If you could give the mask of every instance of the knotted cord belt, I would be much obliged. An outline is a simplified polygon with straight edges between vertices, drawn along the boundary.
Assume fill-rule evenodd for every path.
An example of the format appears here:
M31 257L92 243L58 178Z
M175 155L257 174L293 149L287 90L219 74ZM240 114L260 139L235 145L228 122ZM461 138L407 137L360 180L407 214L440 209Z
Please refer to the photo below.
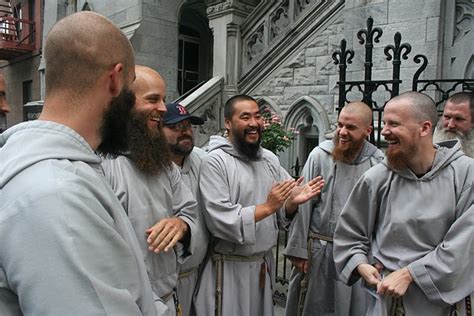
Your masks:
M333 242L333 237L326 236L316 233L310 231L308 234L307 250L308 256L308 272L310 267L312 255L312 249L313 243L315 239L329 242ZM305 299L309 281L308 273L303 273L304 275L302 280L300 284L300 288L298 300L298 310L297 315L303 315L304 305Z
M216 274L216 294L215 292L216 297L215 316L222 316L222 307L223 285L223 265L224 261L243 262L253 262L262 260L265 257L261 256L249 256L229 255L214 253L211 258L215 266Z

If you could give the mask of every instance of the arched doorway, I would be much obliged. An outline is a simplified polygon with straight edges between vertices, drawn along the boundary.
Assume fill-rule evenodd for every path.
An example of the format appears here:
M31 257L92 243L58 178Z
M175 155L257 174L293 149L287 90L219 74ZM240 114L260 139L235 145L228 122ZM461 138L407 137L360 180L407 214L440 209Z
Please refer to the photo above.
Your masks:
M293 128L298 133L293 143L289 148L288 167L293 169L297 175L296 171L301 170L309 154L318 144L326 139L325 135L330 131L330 122L326 110L314 99L308 96L304 96L295 101L290 107L284 121L285 123L285 128Z

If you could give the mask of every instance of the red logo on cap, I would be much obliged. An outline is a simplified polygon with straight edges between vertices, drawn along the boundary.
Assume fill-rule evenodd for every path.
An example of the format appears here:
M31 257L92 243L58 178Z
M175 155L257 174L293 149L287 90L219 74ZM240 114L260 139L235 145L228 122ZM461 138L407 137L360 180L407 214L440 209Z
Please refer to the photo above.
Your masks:
M177 107L179 111L180 115L186 115L187 113L186 107L185 109L183 106L179 105L177 105Z

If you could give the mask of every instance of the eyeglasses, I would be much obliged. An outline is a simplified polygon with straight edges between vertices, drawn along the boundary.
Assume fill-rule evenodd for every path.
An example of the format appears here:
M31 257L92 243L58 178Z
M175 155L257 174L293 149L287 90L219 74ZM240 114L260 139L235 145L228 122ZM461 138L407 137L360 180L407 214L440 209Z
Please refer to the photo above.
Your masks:
M179 122L179 123L167 125L165 125L165 127L169 128L174 131L185 131L191 129L192 129L192 124L191 124L188 122Z

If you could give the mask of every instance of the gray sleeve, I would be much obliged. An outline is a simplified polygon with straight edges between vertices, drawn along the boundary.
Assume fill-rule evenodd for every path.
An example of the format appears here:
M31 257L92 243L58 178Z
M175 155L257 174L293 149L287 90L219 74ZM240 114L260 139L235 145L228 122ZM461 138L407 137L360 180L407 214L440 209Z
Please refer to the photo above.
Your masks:
M182 259L188 255L193 253L195 246L195 237L197 233L197 227L198 205L192 193L182 179L179 171L177 167L173 166L170 177L173 199L173 211L174 215L185 221L189 227L190 241L188 246L183 253L180 253L180 264Z
M140 277L136 257L126 241L116 232L114 220L104 204L104 200L92 194L87 186L92 184L81 183L75 184L67 183L49 189L39 188L40 193L28 196L34 199L29 208L19 214L15 221L15 228L2 238L1 255L10 286L17 295L24 314L46 315L143 315L136 300Z
M209 156L201 165L199 180L199 192L202 203L202 210L204 215L204 219L209 231L213 236L226 241L243 245L246 244L255 244L256 239L255 234L255 205L247 207L232 202L230 194L229 181L225 167L219 162L219 158Z
M368 172L359 179L351 193L342 211L335 230L333 254L337 272L341 281L349 285L354 284L360 277L356 270L357 266L362 263L368 263L368 255L370 248L371 238L378 210L376 194L372 191L371 182L368 178Z
M320 202L320 198L316 197L299 206L298 211L290 227L288 240L284 255L307 259L308 259L307 242L310 222L313 205ZM306 182L321 174L319 160L321 156L311 153L304 167L302 173L305 182Z
M474 244L474 193L472 189L472 175L471 178L471 184L466 190L462 192L461 197L457 204L457 209L463 210L461 215L455 220L439 245L432 251L423 257L409 264L408 268L416 283L422 290L429 300L436 302L443 302L449 304L453 304L461 300L474 291L473 272Z

